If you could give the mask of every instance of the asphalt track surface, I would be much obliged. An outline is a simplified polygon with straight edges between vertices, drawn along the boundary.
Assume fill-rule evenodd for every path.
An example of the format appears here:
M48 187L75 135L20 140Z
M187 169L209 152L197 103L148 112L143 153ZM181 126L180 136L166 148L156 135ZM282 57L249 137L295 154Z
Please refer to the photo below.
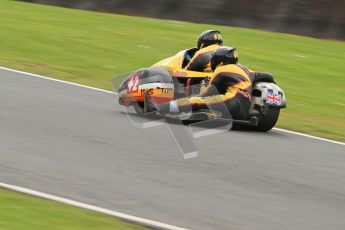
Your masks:
M194 142L199 151L199 157L191 159L184 160L165 126L142 129L133 127L128 121L127 117L114 106L114 98L112 94L47 80L5 70L0 70L0 181L91 204L101 207L192 229L260 229L264 230L305 229L315 230L334 229L345 229L345 146L274 130L266 134L251 132L230 131L226 133L195 139Z

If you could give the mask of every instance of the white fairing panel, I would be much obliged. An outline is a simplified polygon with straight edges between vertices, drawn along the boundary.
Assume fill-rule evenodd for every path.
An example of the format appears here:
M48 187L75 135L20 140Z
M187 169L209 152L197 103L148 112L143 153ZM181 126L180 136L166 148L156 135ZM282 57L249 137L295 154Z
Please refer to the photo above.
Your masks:
M254 96L253 99L254 104L256 104L260 106L267 105L275 107L283 108L286 107L286 99L284 91L278 86L277 85L273 83L260 82L256 84L255 83L254 90L257 90L261 92L261 96Z

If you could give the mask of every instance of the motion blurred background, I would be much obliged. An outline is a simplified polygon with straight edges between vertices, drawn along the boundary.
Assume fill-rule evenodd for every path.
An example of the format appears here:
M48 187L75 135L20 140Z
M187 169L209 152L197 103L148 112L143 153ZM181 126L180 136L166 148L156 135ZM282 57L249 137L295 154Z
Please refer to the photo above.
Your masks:
M171 213L168 223L195 223L223 226L234 218L235 228L246 229L252 222L256 229L283 229L344 229L345 177L343 146L274 132L267 135L233 132L219 139L225 144L215 148L211 141L199 143L204 152L197 161L181 162L168 157L180 157L173 151L167 153L166 142L152 141L143 138L143 142L135 142L141 138L134 130L121 128L122 118L113 112L114 100L102 100L111 94L80 97L77 88L64 91L47 89L33 79L15 77L6 69L0 75L0 147L0 180L68 197L81 201L89 198L98 204L114 205L142 216L151 210L158 211L154 218ZM134 70L149 66L184 49L195 46L200 32L209 29L221 30L225 45L236 47L240 54L240 62L253 70L271 72L287 96L288 108L282 111L277 127L345 142L345 0L122 0L0 0L0 68L5 67L108 90L112 79L120 83L125 75ZM77 229L144 229L100 215L7 191L0 187L0 229ZM151 164L162 166L162 174L148 173L143 176L133 173L113 171L117 164L136 169L137 164L151 169ZM238 142L240 135L249 139L247 148L254 146L259 151L248 151ZM133 140L127 152L118 147L129 140ZM230 146L234 151L229 151L230 134L237 136L235 144ZM159 205L151 205L150 198L159 200ZM206 199L211 195L221 195L218 199ZM279 150L271 147L272 143L279 144ZM269 144L257 146L259 140ZM132 184L139 187L129 192ZM199 172L205 166L205 175ZM77 94L64 94L75 90ZM208 213L218 217L213 220ZM159 188L170 195L165 196ZM184 203L190 198L193 203ZM112 135L103 130L111 130Z
M33 2L58 5L68 7L107 12L113 12L123 14L187 21L211 24L218 24L253 28L304 35L320 38L324 38L345 39L345 0L243 0L239 1L229 0L131 0L58 0L25 0L28 2Z

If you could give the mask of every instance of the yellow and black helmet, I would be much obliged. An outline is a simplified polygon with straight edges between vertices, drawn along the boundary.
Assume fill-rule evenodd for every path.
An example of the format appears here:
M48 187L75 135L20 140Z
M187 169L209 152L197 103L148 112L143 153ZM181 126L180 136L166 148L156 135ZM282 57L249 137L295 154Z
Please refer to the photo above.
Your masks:
M220 66L230 64L237 64L239 58L236 48L228 47L224 46L215 50L213 55L211 59L211 68L213 72L218 66Z
M199 37L197 44L197 48L200 49L206 47L210 45L217 44L222 45L223 41L220 31L216 30L208 30L203 32L202 32Z

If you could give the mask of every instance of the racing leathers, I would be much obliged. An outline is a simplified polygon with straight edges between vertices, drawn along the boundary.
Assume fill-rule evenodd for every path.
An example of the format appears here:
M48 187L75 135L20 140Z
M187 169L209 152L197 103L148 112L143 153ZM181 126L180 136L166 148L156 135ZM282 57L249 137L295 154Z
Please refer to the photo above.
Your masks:
M195 53L193 57L185 68L186 69L191 71L206 72L211 72L210 61L212 57L214 51L220 47L222 47L221 46L217 44L213 44L199 50Z
M245 67L239 64L229 64L227 65L219 66L211 77L207 86L200 95L188 98L183 98L172 101L169 103L158 105L158 109L160 113L170 113L193 112L204 109L211 110L217 110L217 106L225 106L230 113L232 118L242 120L247 119L251 100L251 90L252 84L249 70Z

